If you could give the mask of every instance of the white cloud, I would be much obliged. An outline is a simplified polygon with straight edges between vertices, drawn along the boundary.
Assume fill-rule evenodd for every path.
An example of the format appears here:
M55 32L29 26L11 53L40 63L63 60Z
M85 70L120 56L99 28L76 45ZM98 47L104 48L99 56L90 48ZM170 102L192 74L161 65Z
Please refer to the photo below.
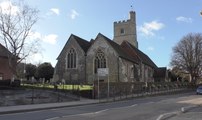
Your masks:
M180 22L192 23L193 21L193 19L192 18L182 17L184 16L180 16L175 19Z
M76 10L72 9L71 12L70 16L72 20L73 19L74 19L79 16L79 14Z
M30 56L29 56L27 60L29 60L26 62L37 63L35 64L39 63L42 63L43 62L44 56L43 57L42 53L37 53L35 54L34 54Z
M154 51L154 48L150 46L150 47L147 48L148 51Z
M42 35L38 32L30 32L29 35L29 39L34 40L43 38L42 37Z
M61 14L60 13L60 10L57 8L52 8L50 9L51 13L53 13L57 15Z
M157 21L151 21L153 22L146 23L145 22L142 26L138 27L138 29L143 35L150 36L154 36L155 35L154 31L158 31L164 27L165 25L164 24Z
M56 44L58 36L59 35L54 34L50 34L48 35L43 37L42 41L43 39L43 41L53 45Z
M37 32L30 32L29 37L31 40L37 40L35 39L42 40L44 42L48 43L53 45L56 44L58 36L58 35L55 34L43 35L41 33Z
M13 5L11 2L12 1L4 1L0 3L0 7L2 8L2 13L5 14L18 15L16 14L20 11L18 7L18 6Z

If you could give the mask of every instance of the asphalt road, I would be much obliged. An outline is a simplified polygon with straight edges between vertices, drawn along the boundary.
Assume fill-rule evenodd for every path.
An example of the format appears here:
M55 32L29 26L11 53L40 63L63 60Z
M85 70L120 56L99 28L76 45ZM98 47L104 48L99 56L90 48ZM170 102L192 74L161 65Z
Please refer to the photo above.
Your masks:
M158 118L160 118L164 115L174 112L179 111L183 108L195 105L196 103L197 102L193 100L197 100L201 98L202 98L202 96L196 95L193 94L195 93L185 93L187 94L170 95L162 96L150 97L142 98L138 98L131 100L116 102L100 104L96 104L81 106L73 107L69 107L54 109L35 111L19 113L0 115L0 120L161 120ZM198 103L196 104L200 104L202 103Z

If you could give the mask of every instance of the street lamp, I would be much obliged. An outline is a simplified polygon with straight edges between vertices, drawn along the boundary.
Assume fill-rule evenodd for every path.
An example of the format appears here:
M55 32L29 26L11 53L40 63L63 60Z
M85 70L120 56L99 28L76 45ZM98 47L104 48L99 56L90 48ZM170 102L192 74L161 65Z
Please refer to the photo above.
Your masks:
M202 17L202 11L201 9L200 14Z

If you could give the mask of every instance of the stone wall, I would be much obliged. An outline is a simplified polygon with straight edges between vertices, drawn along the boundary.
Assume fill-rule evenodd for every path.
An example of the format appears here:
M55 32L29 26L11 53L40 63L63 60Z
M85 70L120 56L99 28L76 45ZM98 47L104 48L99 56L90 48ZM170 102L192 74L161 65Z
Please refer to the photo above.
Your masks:
M112 81L114 82L118 80L118 58L117 54L114 50L104 38L100 37L93 43L93 44L88 51L87 56L86 62L87 64L87 77L88 83L92 83L91 84L98 79L97 74L94 73L94 61L97 50L99 49L103 51L105 55L107 68L109 68L109 73L110 81ZM105 81L107 81L107 77L103 77L105 78L100 78L103 79Z
M134 63L128 61L123 59L119 59L119 64L120 62L119 66L120 64L120 81L123 82L131 82L137 80L135 77L134 72Z

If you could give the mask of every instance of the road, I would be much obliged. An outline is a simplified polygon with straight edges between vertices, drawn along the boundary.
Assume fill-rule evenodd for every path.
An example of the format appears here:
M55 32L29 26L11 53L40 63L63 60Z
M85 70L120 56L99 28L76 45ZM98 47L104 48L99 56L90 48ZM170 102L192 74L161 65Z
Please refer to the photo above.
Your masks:
M69 107L54 109L35 111L19 113L0 115L0 120L161 120L158 118L161 118L163 114L164 115L178 111L184 108L198 104L201 104L202 99L200 103L195 101L198 100L202 98L202 96L198 95L194 95L194 93L185 93L187 94L169 95L152 97L138 98L130 100L117 102L99 104L95 104L82 106L73 107Z

